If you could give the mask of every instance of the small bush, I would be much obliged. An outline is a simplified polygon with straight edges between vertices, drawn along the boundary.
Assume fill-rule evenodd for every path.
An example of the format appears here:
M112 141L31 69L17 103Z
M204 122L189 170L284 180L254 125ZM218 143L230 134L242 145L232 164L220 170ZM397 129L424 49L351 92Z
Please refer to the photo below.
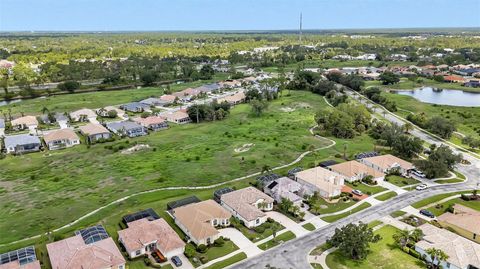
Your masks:
M260 234L265 232L265 228L261 226L257 226L259 227L255 227L255 231L258 233L260 233Z
M202 244L201 244L196 247L198 248L196 248L198 252L202 253L206 253L206 252L208 249L206 245Z

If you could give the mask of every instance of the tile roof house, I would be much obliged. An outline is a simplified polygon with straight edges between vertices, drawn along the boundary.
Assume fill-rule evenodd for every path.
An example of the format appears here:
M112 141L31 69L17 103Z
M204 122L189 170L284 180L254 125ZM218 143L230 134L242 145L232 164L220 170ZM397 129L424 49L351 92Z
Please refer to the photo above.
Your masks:
M172 112L168 112L161 115L165 117L167 121L179 124L184 124L192 122L188 114L189 113L183 112L185 111L177 110L179 111Z
M326 169L321 167L316 167L299 172L295 174L295 180L305 186L305 195L313 195L316 191L321 196L325 198L329 198L337 196L341 194L342 186L344 185L345 177L339 174Z
M337 173L343 175L348 182L352 182L361 180L367 176L372 176L373 180L380 181L384 179L385 175L384 173L357 161L353 160L354 161L349 161L342 163L336 164L328 167L328 169Z
M221 201L221 205L231 212L236 217L243 222L246 227L251 228L257 227L267 221L267 216L263 211L272 211L274 199L264 193L253 187L248 187L246 188L223 194L220 199Z
M72 120L72 121L79 122L84 122L91 118L96 118L97 116L97 115L94 111L90 109L84 108L70 113L69 115Z
M98 109L96 111L97 114L102 117L109 117L109 112L111 111L115 111L118 117L123 117L124 114L125 116L125 111L122 110L116 107L112 106L106 106L106 107Z
M236 105L244 102L246 97L244 92L242 91L239 92L222 98L220 98L216 101L219 103L226 102L230 104L231 105Z
M100 139L108 139L111 137L111 133L103 126L99 124L91 123L87 124L79 127L80 133L87 137L87 142L92 143Z
M0 254L0 269L41 269L40 262L37 260L34 246L30 246L12 251L6 253Z
M122 110L136 113L140 113L145 111L149 109L150 107L149 105L138 102L133 102L129 103L120 105L120 109L122 109Z
M6 136L4 140L5 147L7 151L7 153L18 154L33 152L40 151L41 142L38 136L34 136L26 134L19 134L21 135Z
M167 122L163 117L155 116L150 116L145 118L137 117L139 118L135 118L132 120L151 130L156 131L164 129L166 129L169 127Z
M480 211L464 206L460 204L455 204L453 207L453 213L449 212L446 212L438 217L437 219L440 224L445 227L449 227L462 236L475 242L480 243Z
M80 140L78 136L73 130L69 129L61 129L59 130L52 131L42 137L44 138L45 143L49 149L49 150L53 150L71 147L80 144Z
M197 245L202 244L211 244L220 237L219 233L215 227L219 226L226 227L230 225L231 213L211 199L200 202L190 204L172 209L172 215L174 218L176 224L188 237L191 241Z
M284 177L277 179L272 182L264 187L264 192L272 197L278 204L284 199L288 199L296 205L300 205L303 201L304 190L303 185L287 177Z
M444 81L447 82L458 83L456 82L461 83L465 82L465 79L463 77L459 76L451 75L447 75L449 76L444 76Z
M133 258L140 256L158 249L165 257L169 258L176 255L181 255L184 251L185 244L176 233L164 219L148 220L147 217L127 223L128 228L118 231L119 241L125 248L130 257Z
M139 124L135 122L129 121L122 121L120 122L113 122L107 123L107 128L114 133L120 136L136 137L141 136L147 135L147 129Z
M146 98L148 99L141 100L140 103L150 106L161 106L169 103L169 102L160 98Z
M161 97L160 95L160 100L164 101L168 104L170 103L174 103L176 101L177 97L173 95L162 95Z
M86 240L79 234L72 237L48 244L46 245L52 268L53 269L96 269L100 268L119 269L124 269L126 261L120 252L112 238L108 237L97 241L91 242Z
M465 269L478 268L480 265L480 244L473 242L445 229L438 228L428 223L427 223L417 227L422 230L424 235L421 241L417 242L414 249L422 255L426 255L428 261L432 260L426 252L427 249L434 248L444 251L449 257L446 261L441 262L441 268L458 269Z
M359 159L359 163L360 162L368 166L373 168L378 171L385 173L387 173L393 169L399 169L399 172L404 175L408 174L409 170L414 168L413 164L409 162L392 155L388 154L366 158Z
M39 124L37 118L34 116L24 116L19 118L18 118L11 121L12 128L13 128L17 130L23 130L29 128L36 128L38 125Z

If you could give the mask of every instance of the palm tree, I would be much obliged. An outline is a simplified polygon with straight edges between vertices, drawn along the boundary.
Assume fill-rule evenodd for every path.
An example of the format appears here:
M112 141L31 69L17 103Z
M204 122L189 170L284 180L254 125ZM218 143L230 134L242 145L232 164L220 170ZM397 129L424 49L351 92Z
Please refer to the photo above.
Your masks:
M277 233L277 232L281 230L281 226L276 222L273 222L270 227L270 228L272 231L273 239L275 240Z
M261 173L263 174L264 173L268 173L272 171L271 167L268 165L263 165Z
M405 133L409 133L409 131L413 129L413 125L409 122L408 122L404 124L403 127Z
M423 236L423 234L422 230L418 229L411 230L403 229L405 230L400 230L393 235L394 241L398 244L403 248L410 244L411 242L415 243L419 241L420 241Z
M430 248L425 251L430 257L434 268L440 268L440 264L448 259L449 257L443 250L434 248Z
M46 114L50 111L49 110L48 108L44 106L41 111L43 115L44 114Z

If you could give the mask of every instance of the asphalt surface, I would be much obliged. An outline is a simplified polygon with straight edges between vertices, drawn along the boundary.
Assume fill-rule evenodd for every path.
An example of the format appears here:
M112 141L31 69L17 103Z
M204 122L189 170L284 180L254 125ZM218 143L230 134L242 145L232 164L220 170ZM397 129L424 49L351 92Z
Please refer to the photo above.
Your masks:
M451 148L456 152L462 153L465 159L472 163L468 166L459 165L456 169L467 177L467 182L463 183L433 186L423 191L413 191L402 194L383 203L366 209L360 212L356 213L306 235L287 242L280 246L267 251L261 254L243 261L230 267L236 269L252 268L300 269L312 269L307 260L307 256L310 251L317 246L325 243L327 239L333 235L336 228L340 228L349 223L354 223L361 222L368 223L408 206L416 202L435 195L444 193L468 190L478 187L478 183L480 178L480 160L471 155L461 152L454 148ZM415 128L410 133L430 143L442 144L441 141ZM403 121L386 111L384 116L387 120L403 125ZM377 111L382 108L377 108Z

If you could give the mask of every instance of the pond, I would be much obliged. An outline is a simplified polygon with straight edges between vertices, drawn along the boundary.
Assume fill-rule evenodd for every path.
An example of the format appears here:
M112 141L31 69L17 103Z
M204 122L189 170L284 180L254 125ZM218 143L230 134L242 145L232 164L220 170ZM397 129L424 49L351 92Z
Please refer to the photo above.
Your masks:
M409 91L395 91L395 93L402 95L406 95L411 96L418 100L422 102L443 105L457 106L474 107L480 107L480 93L468 92L463 91L459 90L441 89L437 89L429 87L421 88Z

